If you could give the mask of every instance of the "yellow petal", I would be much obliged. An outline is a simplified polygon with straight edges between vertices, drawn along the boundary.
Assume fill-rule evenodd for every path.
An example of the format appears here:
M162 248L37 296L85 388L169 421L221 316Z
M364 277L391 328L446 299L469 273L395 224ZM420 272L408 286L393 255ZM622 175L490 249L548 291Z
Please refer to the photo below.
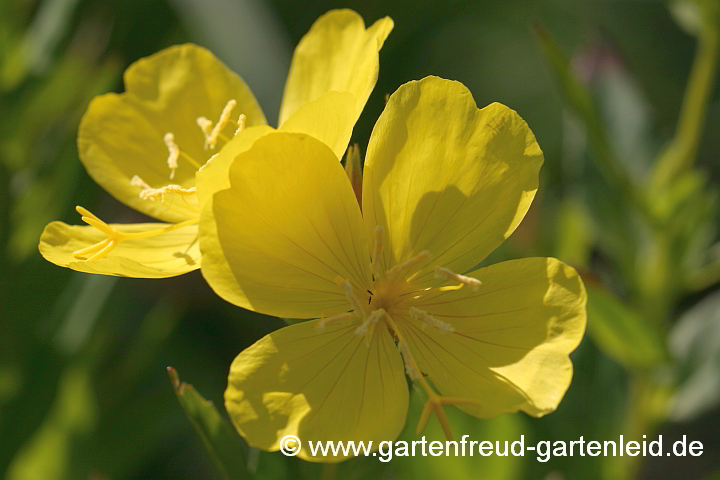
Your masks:
M171 180L167 163L168 149L164 142L165 133L173 133L176 144L200 166L224 144L220 139L216 150L205 150L203 133L196 123L197 117L204 116L216 123L228 101L234 99L238 102L232 116L235 121L241 112L247 115L247 126L266 123L264 116L252 94L244 81L204 48L189 44L171 47L131 65L125 73L126 94L104 94L93 100L83 118L78 135L78 145L80 157L92 178L119 200L142 212L164 221L177 222L198 214L182 202L176 202L170 210L160 202L152 202L139 198L140 187L131 186L131 178L137 174L154 189L169 184L178 184L185 188L194 187L196 167L181 155L175 177ZM225 131L232 136L232 126Z
M341 159L347 148L357 116L355 110L356 99L352 93L332 91L325 94L317 99L304 104L283 124L279 130L296 133L305 133L321 141L330 147L338 158Z
M337 462L347 459L342 456L314 457L310 455L307 441L372 441L376 449L380 442L394 440L403 429L408 409L408 391L401 358L387 329L377 328L369 344L354 332L358 322L330 325L318 332L318 320L293 325L271 333L238 355L232 365L225 397L226 408L234 424L252 447L276 452L284 435L295 435L303 442L299 457L311 461Z
M203 231L200 248L206 253L215 243L222 251L203 256L203 275L218 294L239 306L270 315L293 318L316 318L349 310L348 301L339 282L350 281L358 292L363 293L370 287L369 249L364 234L360 210L344 171L334 154L326 145L307 135L275 132L256 140L250 149L236 157L230 168L231 188L214 194L211 211L203 209L203 223L210 214L215 216L217 240L208 244L206 237L213 231ZM234 276L237 288L230 297L223 294L231 289L223 287L224 276L216 277L214 271L228 271L224 264L215 269L215 263L226 261Z
M197 239L198 233L197 225L190 225L150 238L126 240L120 243L104 258L90 261L82 260L74 256L73 252L86 248L105 240L107 236L93 227L68 225L62 222L52 222L46 226L40 240L39 249L44 258L52 263L78 271L90 273L141 278L161 278L179 275L200 268L200 253ZM167 227L167 224L145 224L111 225L120 232L131 233L151 231Z
M259 126L249 127L231 139L211 160L196 173L196 183L200 205L203 209L205 205L210 200L215 193L230 187L229 174L229 167L238 155L248 150L258 138L275 131L272 127L265 125L257 125Z
M352 122L353 125L364 107L377 79L379 66L378 53L393 27L393 21L388 17L379 20L366 30L362 17L352 10L333 10L319 18L297 46L293 58L280 112L279 123L280 127L304 104L320 97L329 91L348 92L356 96L355 116Z
M478 110L469 90L460 83L432 77L402 85L393 95L372 132L366 159L363 192L363 209L367 231L372 235L377 225L383 226L386 235L385 264L392 265L405 261L426 249L432 255L424 272L415 280L420 283L432 281L434 264L446 267L458 273L467 272L479 263L514 231L531 204L538 184L538 173L543 160L542 153L526 123L515 112L498 103Z
M455 329L447 332L407 317L398 323L421 370L425 372L443 395L469 399L477 403L457 405L460 409L479 417L486 418L520 410L534 416L541 416L555 410L570 384L572 373L572 364L568 356L577 346L582 338L587 320L586 305L587 297L582 281L573 268L553 258L530 258L500 263L471 273L483 283L478 291L467 288L430 295L412 304Z

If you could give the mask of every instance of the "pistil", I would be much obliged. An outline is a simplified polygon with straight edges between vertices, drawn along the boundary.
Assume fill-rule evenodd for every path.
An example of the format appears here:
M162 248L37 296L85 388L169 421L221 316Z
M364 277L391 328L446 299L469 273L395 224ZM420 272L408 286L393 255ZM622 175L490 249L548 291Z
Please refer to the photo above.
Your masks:
M150 231L134 232L120 232L83 207L77 206L76 211L82 215L82 220L89 225L104 233L108 238L88 247L82 249L76 250L73 254L76 258L83 259L82 257L92 254L86 261L91 261L98 260L106 256L119 244L124 241L135 239L139 239L152 237L173 231L181 228L199 223L199 218L190 219L176 224L172 224L166 227Z

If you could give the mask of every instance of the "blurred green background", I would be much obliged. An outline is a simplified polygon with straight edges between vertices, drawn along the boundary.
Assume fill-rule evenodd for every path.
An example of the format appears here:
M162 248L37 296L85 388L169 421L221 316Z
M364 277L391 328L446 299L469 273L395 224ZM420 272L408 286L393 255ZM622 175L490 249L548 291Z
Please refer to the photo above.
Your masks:
M112 222L143 221L142 216L117 202L91 181L78 160L75 139L78 122L93 95L122 89L121 73L131 62L167 46L188 41L207 46L248 82L270 120L276 118L293 47L317 17L331 8L352 7L370 23L388 14L396 25L380 55L380 80L352 136L363 152L386 95L405 82L432 74L464 82L481 106L497 100L520 112L536 135L546 157L537 199L521 227L487 262L536 255L558 257L580 269L590 292L589 334L573 356L575 371L572 386L556 412L540 420L517 414L484 422L450 409L454 431L477 440L579 440L616 440L620 434L640 439L663 433L665 447L684 435L705 445L702 457L557 457L544 464L529 457L397 458L386 464L374 459L354 459L337 466L312 465L290 457L248 450L238 438L213 439L224 444L227 476L253 475L257 479L305 478L604 479L720 479L720 255L717 187L720 183L720 106L716 86L720 8L715 0L681 2L596 0L433 1L151 0L0 0L0 471L6 479L223 479L180 404L195 408L175 395L165 367L171 366L220 410L230 362L242 349L284 323L227 305L210 290L198 272L165 281L122 279L81 274L46 263L36 250L42 227L52 220L80 223L73 206L82 205ZM421 402L415 391L405 439L412 440ZM444 439L435 419L424 433L431 439Z

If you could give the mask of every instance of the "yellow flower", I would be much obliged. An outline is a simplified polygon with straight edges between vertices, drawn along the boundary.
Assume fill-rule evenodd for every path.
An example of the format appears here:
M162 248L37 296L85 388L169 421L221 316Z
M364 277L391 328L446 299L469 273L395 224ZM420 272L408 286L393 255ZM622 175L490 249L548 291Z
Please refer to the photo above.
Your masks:
M481 419L520 410L538 418L556 409L571 381L573 367L568 356L580 342L586 325L586 292L576 270L553 258L527 258L475 269L520 223L535 196L543 155L526 123L513 111L498 103L478 110L470 92L460 83L431 77L404 85L393 94L372 133L366 158L361 211L344 171L329 148L307 135L275 132L257 141L249 150L234 157L229 172L230 188L215 194L201 217L202 272L216 292L237 305L273 316L314 319L272 332L241 353L232 364L225 401L234 424L253 447L274 451L284 435L296 435L303 441L332 440L393 440L404 427L408 405L406 374L426 392L427 402L417 430L422 431L431 413L437 415L448 437L452 435L442 406L452 405ZM343 458L312 458L304 448L299 455L308 460L339 461Z
M273 131L246 83L204 48L189 44L170 48L132 64L124 74L126 93L103 95L93 100L81 123L78 138L79 155L90 176L121 202L164 223L109 225L83 207L76 208L88 226L73 226L60 222L50 223L41 236L39 250L45 258L55 264L83 272L134 277L167 277L181 274L200 268L200 251L197 243L199 218L204 196L196 174L212 156L227 149L230 142L234 153L248 148L256 138ZM345 152L354 126L376 82L378 71L378 53L393 26L392 19L383 18L366 30L362 17L350 10L334 10L319 18L296 48L285 90L279 120L279 130L309 134L328 145L339 159ZM225 187L227 174L216 161L206 176L208 181Z

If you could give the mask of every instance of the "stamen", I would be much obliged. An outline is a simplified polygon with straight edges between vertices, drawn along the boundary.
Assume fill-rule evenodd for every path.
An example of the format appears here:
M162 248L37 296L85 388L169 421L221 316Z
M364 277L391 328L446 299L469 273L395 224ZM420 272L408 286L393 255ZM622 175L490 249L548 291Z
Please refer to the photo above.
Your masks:
M425 250L416 255L403 263L395 266L388 270L386 274L388 278L394 278L404 273L408 270L416 266L427 259L431 256L429 251Z
M381 319L385 316L386 312L384 309L380 308L379 309L373 310L370 314L356 330L355 333L358 335L365 335L369 330L371 331L373 326Z
M234 136L239 134L240 133L245 129L246 119L246 115L241 113L236 123L237 127L236 132L235 130Z
M379 271L379 260L383 252L384 248L383 239L383 235L384 229L380 226L376 226L375 233L375 247L374 254L372 259L371 268L372 272L376 279L382 278Z
M209 147L209 140L213 129L213 125L211 121L205 117L201 116L196 119L196 123L201 129L205 139L205 143L204 148L206 151Z
M169 155L167 160L168 166L171 170L170 179L174 179L175 173L178 166L178 159L180 152L179 148L175 142L173 133L169 132L164 135L164 141L168 149Z
M345 320L351 319L355 317L354 311L345 313L329 317L322 318L318 321L317 328L318 331L322 331L327 325Z
M480 280L475 278L463 275L457 274L446 268L438 266L435 267L435 278L442 278L454 281L464 285L470 286L473 290L477 291L483 283Z
M367 314L364 303L360 300L354 292L353 286L349 281L345 280L342 285L346 296L353 307L354 311L364 319L367 317Z
M447 323L437 319L430 314L424 311L414 307L410 307L410 316L416 320L420 320L431 326L432 326L438 329L442 332L452 332L455 330L453 326Z
M402 340L398 342L397 346L402 356L405 366L405 370L408 376L414 381L419 381L424 378L417 367L413 358L406 343Z
M420 418L416 432L421 433L428 421L431 413L434 411L448 440L452 440L453 437L449 422L443 408L443 405L450 404L474 402L472 400L456 398L451 398L443 397L436 393L422 374L417 363L411 353L404 337L397 324L390 315L387 315L386 320L398 339L398 348L402 356L408 376L422 386L428 398Z
M218 137L222 137L222 130L226 127L230 120L230 116L237 103L233 98L227 103L222 112L219 120L210 133L206 138L205 149L215 149Z
M159 197L163 202L166 194L174 194L183 197L191 196L197 193L196 187L192 187L188 189L185 189L178 185L169 185L159 188L154 188L147 184L143 179L136 175L131 178L131 185L143 188L139 194L140 198L144 200L156 201Z

